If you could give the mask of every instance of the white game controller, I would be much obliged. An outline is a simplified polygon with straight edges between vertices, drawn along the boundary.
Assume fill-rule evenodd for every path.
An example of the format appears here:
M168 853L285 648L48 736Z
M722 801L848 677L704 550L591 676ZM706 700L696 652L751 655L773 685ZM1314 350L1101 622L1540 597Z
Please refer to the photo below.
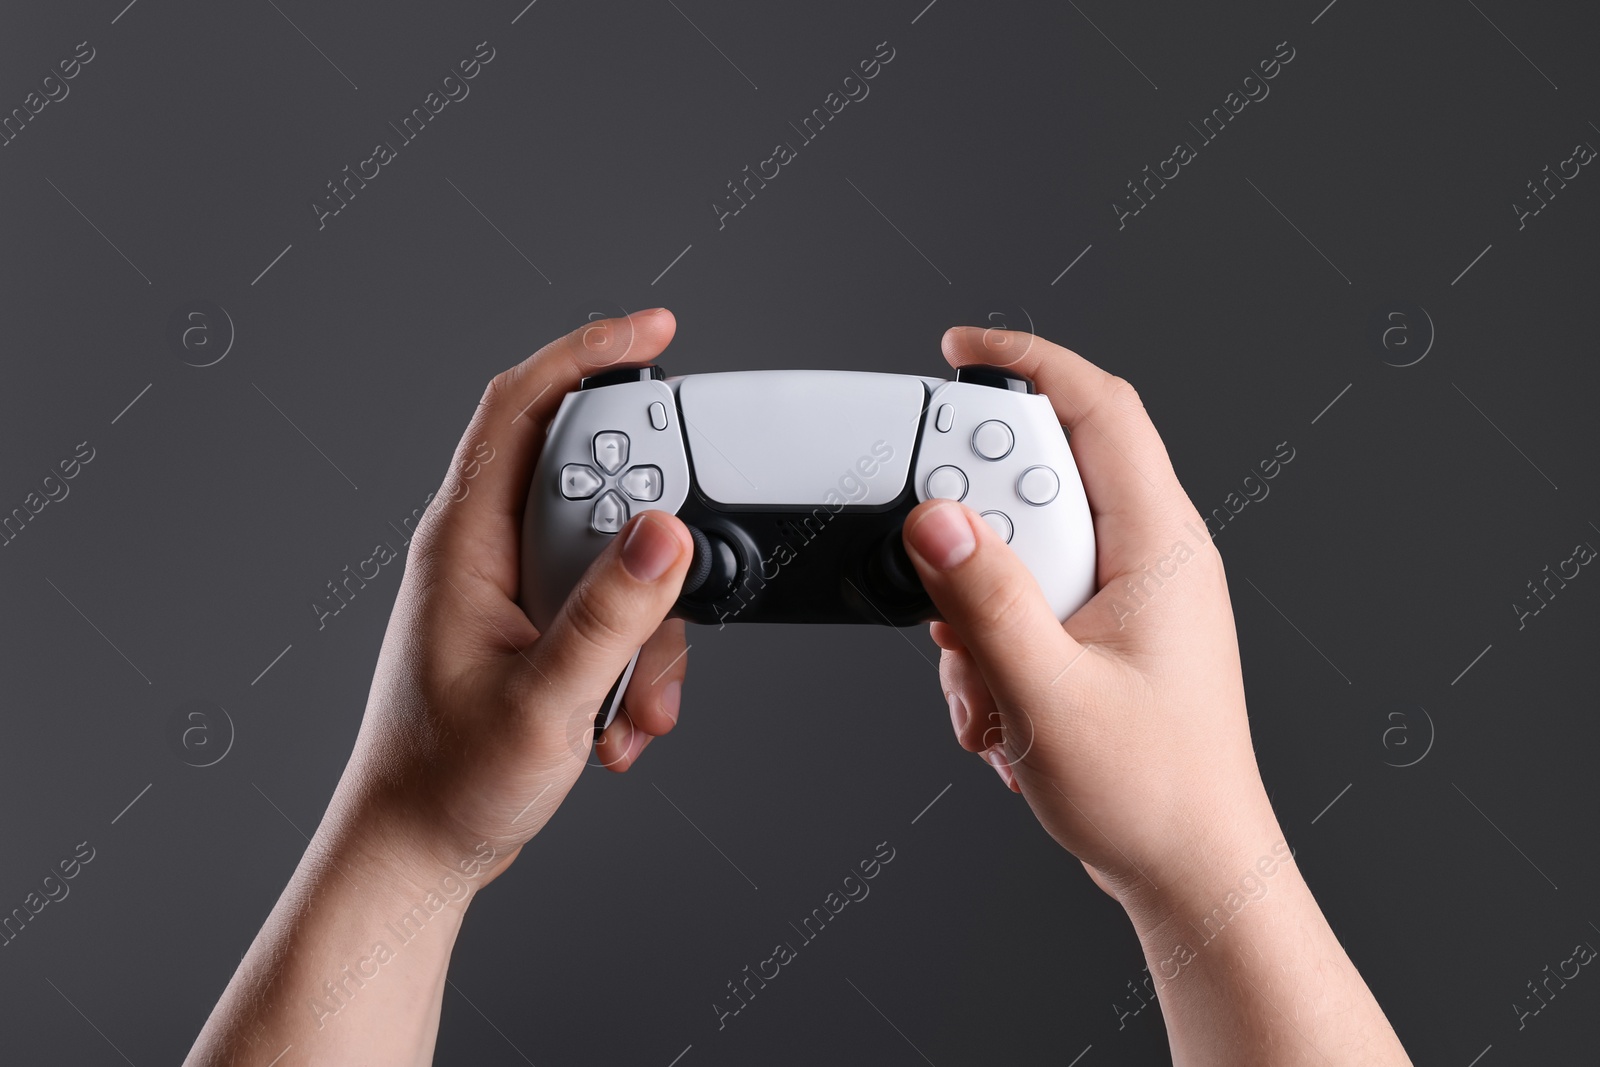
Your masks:
M557 410L534 474L523 523L521 604L538 627L548 626L585 570L634 512L649 508L674 514L688 526L695 541L694 558L672 616L699 623L763 622L912 624L939 618L904 550L900 529L911 508L933 496L958 500L979 513L1027 564L1057 617L1063 621L1095 593L1095 546L1090 510L1064 433L1047 398L1034 393L1031 382L1004 370L981 366L958 369L956 380L845 371L756 371L701 374L669 379L654 365L618 368L585 379ZM610 724L638 655L612 689L596 723L597 731Z

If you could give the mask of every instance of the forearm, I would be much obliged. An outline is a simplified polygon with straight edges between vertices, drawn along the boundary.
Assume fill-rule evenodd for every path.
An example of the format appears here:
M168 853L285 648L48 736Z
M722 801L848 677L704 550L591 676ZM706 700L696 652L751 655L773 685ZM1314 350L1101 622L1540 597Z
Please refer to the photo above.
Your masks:
M436 863L436 871L375 834L342 834L325 823L242 961L185 1062L193 1067L228 1064L286 1067L303 1064L430 1064L450 954L471 894L471 880Z
M1270 1065L1274 1067L1349 1065L1396 1067L1410 1063L1382 1011L1334 935L1301 876L1275 822L1263 816L1254 829L1161 879L1171 884L1130 907L1149 966L1150 984L1159 996L1175 1065L1182 1067Z

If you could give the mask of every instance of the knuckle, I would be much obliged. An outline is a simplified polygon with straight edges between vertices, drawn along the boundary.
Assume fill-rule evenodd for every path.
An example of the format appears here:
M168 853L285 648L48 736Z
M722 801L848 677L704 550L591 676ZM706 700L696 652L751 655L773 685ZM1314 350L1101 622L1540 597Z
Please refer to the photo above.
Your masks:
M1107 384L1107 390L1110 402L1119 411L1138 413L1143 413L1145 409L1142 399L1133 384L1120 376L1112 375Z

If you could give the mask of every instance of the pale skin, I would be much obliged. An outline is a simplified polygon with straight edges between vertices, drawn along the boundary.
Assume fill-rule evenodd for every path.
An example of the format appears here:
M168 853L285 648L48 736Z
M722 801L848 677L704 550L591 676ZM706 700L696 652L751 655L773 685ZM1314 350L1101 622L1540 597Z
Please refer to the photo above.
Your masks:
M906 520L905 545L943 619L932 626L957 739L1027 801L1043 826L1126 911L1144 948L1177 1065L1401 1065L1410 1061L1288 856L1251 750L1237 645L1223 567L1132 387L1063 348L1023 333L957 327L941 343L950 365L998 364L1032 378L1068 429L1094 517L1101 593L1061 626L1025 566L981 519L956 502L927 501ZM521 509L546 424L581 377L613 364L653 361L673 339L674 317L661 308L589 325L553 343L492 381L415 536L354 751L314 840L190 1051L187 1064L430 1064L453 943L472 900L546 824L588 762L623 772L676 723L686 663L683 624L666 619L690 562L692 542L681 522L660 511L635 516L597 560L555 621L541 634L516 604ZM587 743L602 698L637 647L645 648L619 714L591 753ZM1252 871L1265 892L1237 912L1225 903ZM1193 931L1223 906L1227 929L1207 944ZM1139 601L1121 583L1150 569Z

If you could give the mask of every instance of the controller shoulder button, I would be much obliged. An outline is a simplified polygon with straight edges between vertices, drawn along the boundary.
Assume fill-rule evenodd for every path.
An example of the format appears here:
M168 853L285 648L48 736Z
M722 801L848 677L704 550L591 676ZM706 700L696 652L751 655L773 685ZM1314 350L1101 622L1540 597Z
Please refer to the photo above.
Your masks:
M664 371L654 364L616 367L582 379L579 386L580 392L615 385L644 381L663 380L665 376Z
M1026 503L1036 506L1043 506L1054 500L1059 491L1060 481L1055 471L1048 467L1040 465L1031 467L1024 471L1017 481L1017 493Z
M562 469L560 475L560 490L563 497L570 500L582 500L590 498L601 488L603 481L600 475L585 464L567 464Z
M626 434L619 431L605 431L596 434L593 440L593 455L598 464L607 474L614 474L626 464L629 452L629 440Z
M1014 444L1014 434L1008 425L998 420L987 420L979 425L972 435L971 444L974 452L984 459L994 461L1002 459L1011 452Z
M612 490L602 495L594 506L591 518L591 526L596 532L604 534L616 534L628 520L628 506L616 491Z
M1003 512L996 510L982 512L981 517L1007 544L1011 541L1014 531L1012 521Z
M654 465L642 465L631 468L621 476L619 483L624 492L635 501L648 502L659 500L662 494L663 484L662 471Z
M956 369L956 382L979 385L1021 393L1032 394L1035 390L1031 380L1005 369L984 365L972 365Z
M926 485L929 498L939 498L960 501L967 495L968 481L964 473L957 466L945 465L937 468L928 475Z

